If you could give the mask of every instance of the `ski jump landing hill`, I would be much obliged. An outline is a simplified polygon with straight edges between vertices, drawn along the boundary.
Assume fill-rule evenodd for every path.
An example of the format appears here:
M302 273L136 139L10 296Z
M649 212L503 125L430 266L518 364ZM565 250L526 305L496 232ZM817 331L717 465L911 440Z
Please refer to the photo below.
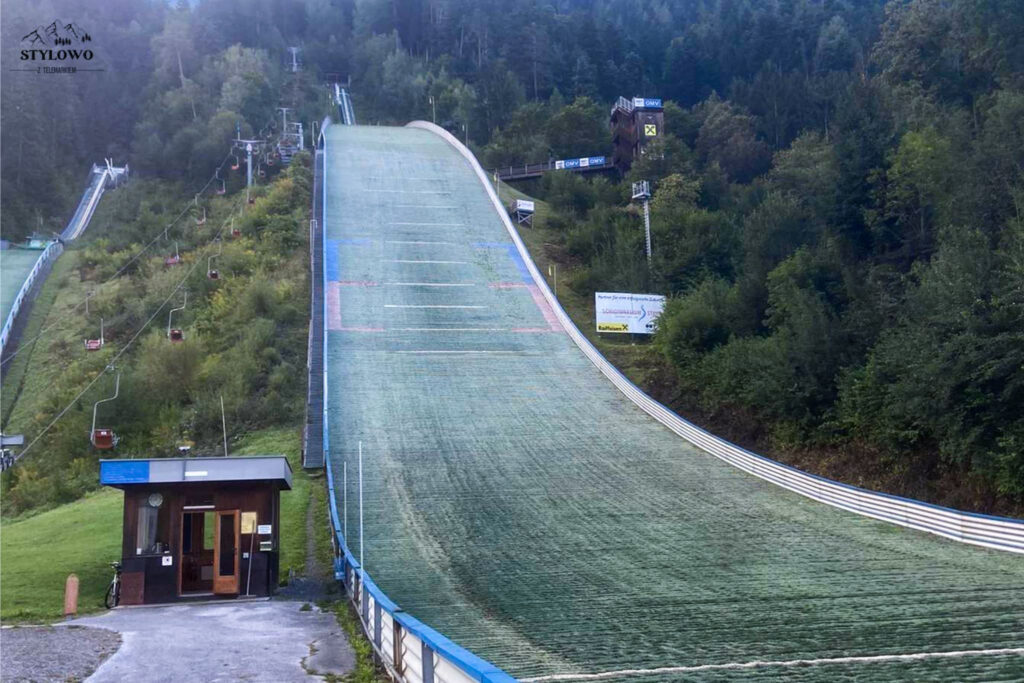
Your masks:
M818 479L744 451L694 427L641 393L603 359L573 326L544 283L473 155L445 131L419 121L405 128L330 126L323 135L323 214L324 440L338 557L336 564L386 665L404 680L611 680L748 679L784 676L800 680L945 678L951 680L1014 678L1024 669L1024 527L1017 521L963 514ZM357 471L362 443L362 507Z
M55 240L42 250L26 252L15 250L0 251L0 268L3 291L0 295L0 315L4 322L0 335L0 356L2 356L23 305L35 289L45 278L53 262L63 249L63 243L76 239L86 230L106 188L116 185L128 176L128 167L115 167L109 159L102 165L94 164L90 171L89 181L73 216L60 236L60 241Z

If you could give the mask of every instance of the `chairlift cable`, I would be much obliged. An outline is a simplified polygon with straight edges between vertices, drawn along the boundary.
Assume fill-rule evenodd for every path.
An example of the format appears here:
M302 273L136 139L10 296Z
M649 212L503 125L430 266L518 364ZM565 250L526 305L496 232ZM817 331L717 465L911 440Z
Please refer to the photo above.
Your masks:
M136 254L110 277L96 285L91 294L87 295L86 300L75 305L69 313L55 319L52 323L43 326L35 336L20 343L16 349L0 361L0 367L6 364L20 353L22 349L32 344L57 325L68 320L72 314L75 314L78 310L98 288L104 286L119 276L155 244L161 237L165 235L168 229L175 226L188 212L193 202L189 202L184 209ZM195 197L205 192L215 180L219 179L219 173L228 159L234 156L234 146L233 144L228 153L215 169L214 173L200 189L192 195ZM274 121L277 115L272 115L267 120Z
M146 244L109 278L95 285L95 289L102 287L120 276L135 262L165 235L167 230L175 226L191 209L194 202L189 200L184 208L171 222L167 224ZM35 336L20 343L16 349L0 361L0 368L19 354L21 350L36 341L57 325L68 320L71 315L75 314L84 302L80 302L73 307L69 313L55 319L52 323L43 326ZM234 157L234 146L215 169L214 173L207 181L193 196L203 194L219 176L219 172L230 157Z
M108 361L107 367L85 386L48 424L44 429L37 434L15 458L14 462L18 461L28 453L31 449L106 373L111 366L128 351L131 346L156 318L164 308L185 284L201 260L196 259L177 285L121 349ZM228 223L226 218L217 234L206 246L206 250L212 248L212 242L220 237Z

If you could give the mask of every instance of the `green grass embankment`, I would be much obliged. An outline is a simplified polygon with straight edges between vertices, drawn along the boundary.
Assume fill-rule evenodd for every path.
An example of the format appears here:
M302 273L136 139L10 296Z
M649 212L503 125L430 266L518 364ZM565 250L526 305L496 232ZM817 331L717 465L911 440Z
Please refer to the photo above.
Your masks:
M112 575L109 563L120 558L121 544L123 495L118 490L106 489L89 494L71 503L23 519L3 522L0 532L0 617L4 622L15 621L41 622L57 620L62 616L65 582L69 573L75 573L79 580L79 613L87 613L101 609L105 591Z
M577 327L600 352L633 382L642 387L649 387L656 373L664 372L664 361L648 343L635 343L630 334L616 337L602 336L596 332L594 301L592 297L579 294L567 285L573 275L573 268L563 246L564 235L552 228L549 221L553 212L547 203L530 196L499 180L496 186L502 203L505 207L514 199L527 199L535 202L535 212L532 227L518 226L518 231L539 270L555 293L560 303Z

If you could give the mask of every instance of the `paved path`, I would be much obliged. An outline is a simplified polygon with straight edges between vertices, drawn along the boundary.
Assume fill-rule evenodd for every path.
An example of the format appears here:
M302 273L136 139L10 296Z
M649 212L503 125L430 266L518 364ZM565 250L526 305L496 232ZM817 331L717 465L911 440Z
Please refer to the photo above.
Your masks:
M301 611L303 603L287 601L255 601L118 609L103 615L75 620L73 624L97 627L119 632L123 641L121 648L86 680L97 683L132 680L153 682L168 681L287 681L306 680L316 674L344 675L354 670L355 656L333 614L316 609Z

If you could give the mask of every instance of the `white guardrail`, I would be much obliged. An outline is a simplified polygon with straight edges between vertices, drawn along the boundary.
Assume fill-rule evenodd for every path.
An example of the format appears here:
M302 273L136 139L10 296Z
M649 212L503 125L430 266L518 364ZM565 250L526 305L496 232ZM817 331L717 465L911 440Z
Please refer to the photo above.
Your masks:
M336 579L343 582L347 593L360 616L362 626L378 657L394 680L406 683L508 683L516 680L505 672L453 642L432 628L406 613L383 593L370 576L364 574L358 561L347 546L337 508L334 478L331 463L328 412L329 388L327 366L326 296L324 296L323 326L324 378L323 443L329 502L329 513L335 551L334 570ZM321 248L326 263L326 242L328 210L327 139L321 136L324 151L322 158L323 225L321 231ZM323 277L323 292L327 289L327 270L325 266Z
M552 293L511 222L486 174L472 153L446 130L428 122L415 121L406 125L427 130L442 137L466 158L485 188L535 282L555 312L564 329L583 352L620 391L642 409L677 434L696 446L746 472L817 501L872 518L934 534L965 543L1024 554L1024 520L969 513L896 496L870 491L806 473L743 449L696 426L647 395L615 368L576 327Z
M47 263L61 253L63 246L60 242L51 242L42 252L21 287L15 299L0 332L0 356L1 356L21 307L41 271Z

